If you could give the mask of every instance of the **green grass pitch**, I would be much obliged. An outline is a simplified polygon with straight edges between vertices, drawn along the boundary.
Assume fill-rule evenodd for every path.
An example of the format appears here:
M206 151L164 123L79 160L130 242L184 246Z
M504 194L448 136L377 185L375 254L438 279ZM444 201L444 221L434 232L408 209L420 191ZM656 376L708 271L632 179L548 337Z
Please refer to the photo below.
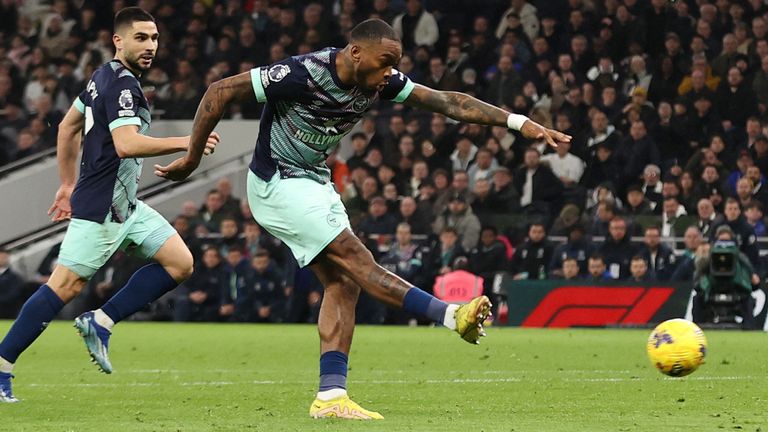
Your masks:
M644 353L648 330L558 330L490 328L481 346L470 346L447 330L435 328L358 327L350 364L350 395L364 406L381 412L386 420L375 423L309 419L307 411L316 391L319 343L314 326L220 325L125 323L118 326L112 340L113 376L101 375L91 363L79 338L67 322L55 322L20 360L16 368L15 392L23 403L0 406L2 431L464 431L708 431L735 430L768 432L768 334L708 331L709 351L706 364L689 378L667 379L652 368ZM0 332L5 333L10 323L1 322Z

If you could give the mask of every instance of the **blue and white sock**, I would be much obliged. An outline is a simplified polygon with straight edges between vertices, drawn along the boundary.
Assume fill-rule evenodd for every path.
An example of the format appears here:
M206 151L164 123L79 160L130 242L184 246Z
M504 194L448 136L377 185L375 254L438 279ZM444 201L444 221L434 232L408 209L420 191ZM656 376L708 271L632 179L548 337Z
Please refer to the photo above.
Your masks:
M167 292L179 285L160 264L154 263L142 267L133 274L125 286L103 305L100 310L95 311L95 317L98 323L109 330L116 323L143 309L148 304L159 298Z
M21 353L29 347L42 333L63 307L65 303L60 299L48 285L42 285L24 304L17 318L3 340L0 344L0 356L4 369L12 368Z
M320 383L317 398L323 401L329 400L346 395L346 383L348 367L348 357L345 353L338 351L329 351L322 354L320 358Z
M456 329L456 323L454 317L454 313L459 306L446 303L429 294L417 287L412 287L406 294L403 300L403 309L407 312L426 317L452 330Z

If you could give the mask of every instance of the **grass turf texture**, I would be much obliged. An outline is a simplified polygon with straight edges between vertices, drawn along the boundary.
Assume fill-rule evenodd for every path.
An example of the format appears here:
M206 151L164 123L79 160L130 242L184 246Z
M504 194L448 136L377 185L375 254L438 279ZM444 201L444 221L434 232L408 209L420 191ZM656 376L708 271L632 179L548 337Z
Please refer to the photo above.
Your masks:
M116 371L112 376L101 375L90 363L83 344L68 323L56 321L21 359L16 368L15 392L22 404L0 404L3 431L220 431L708 431L723 430L768 431L768 334L707 331L709 346L707 364L688 378L668 379L652 368L645 354L645 343L650 330L557 330L490 328L481 346L470 346L445 329L378 327L358 327L350 363L350 394L357 402L386 416L383 422L357 422L309 419L307 411L316 391L318 369L318 340L314 326L220 325L125 323L118 326L112 340L111 358ZM10 323L0 321L0 332L5 333Z

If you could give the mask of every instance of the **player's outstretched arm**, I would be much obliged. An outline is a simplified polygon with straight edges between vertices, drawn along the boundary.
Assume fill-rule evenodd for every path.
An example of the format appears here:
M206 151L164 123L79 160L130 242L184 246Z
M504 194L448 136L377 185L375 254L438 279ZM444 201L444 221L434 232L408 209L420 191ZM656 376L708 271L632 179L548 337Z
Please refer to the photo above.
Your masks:
M412 92L404 102L408 105L443 114L458 121L495 126L504 126L514 130L519 130L524 137L537 140L544 139L549 145L556 147L558 142L570 142L571 137L558 131L546 128L522 115L513 114L460 92L438 91L422 85L416 84Z
M228 107L232 102L241 102L255 97L253 91L250 72L246 72L214 82L206 91L199 105L195 115L187 154L166 166L155 165L155 175L176 181L185 179L198 167L206 146L206 141Z
M81 142L81 135L84 125L84 116L73 104L60 123L57 139L57 159L61 184L57 192L53 203L47 214L55 221L69 219L71 215L70 197L75 185L77 173L77 158Z
M190 136L178 137L156 138L144 135L139 133L138 126L132 125L125 125L114 129L111 133L117 154L121 158L136 158L157 156L170 154L188 150ZM220 139L217 133L213 132L208 136L207 145L208 153L212 153L214 148Z

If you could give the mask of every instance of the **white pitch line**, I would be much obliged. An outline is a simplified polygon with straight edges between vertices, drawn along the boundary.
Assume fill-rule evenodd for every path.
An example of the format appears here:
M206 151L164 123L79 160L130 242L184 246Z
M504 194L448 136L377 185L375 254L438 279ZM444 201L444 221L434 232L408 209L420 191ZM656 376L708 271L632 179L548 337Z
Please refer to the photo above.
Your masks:
M255 380L253 381L214 381L166 382L160 383L150 382L112 383L61 383L57 384L43 383L29 383L20 385L31 387L53 388L58 387L81 387L85 388L116 387L138 387L179 386L186 387L209 386L254 385L302 385L315 384L316 380L308 381L289 381ZM436 379L414 380L354 380L354 384L404 384L408 385L423 384L479 384L513 383L530 381L527 379L518 377L507 377L505 378L475 379ZM648 381L656 381L658 378L568 378L560 379L556 378L536 379L531 381L558 381L587 383L592 382L608 383ZM683 379L675 378L661 378L666 381L680 381L684 380L701 381L743 381L767 378L764 376L701 376L699 377L687 377Z

